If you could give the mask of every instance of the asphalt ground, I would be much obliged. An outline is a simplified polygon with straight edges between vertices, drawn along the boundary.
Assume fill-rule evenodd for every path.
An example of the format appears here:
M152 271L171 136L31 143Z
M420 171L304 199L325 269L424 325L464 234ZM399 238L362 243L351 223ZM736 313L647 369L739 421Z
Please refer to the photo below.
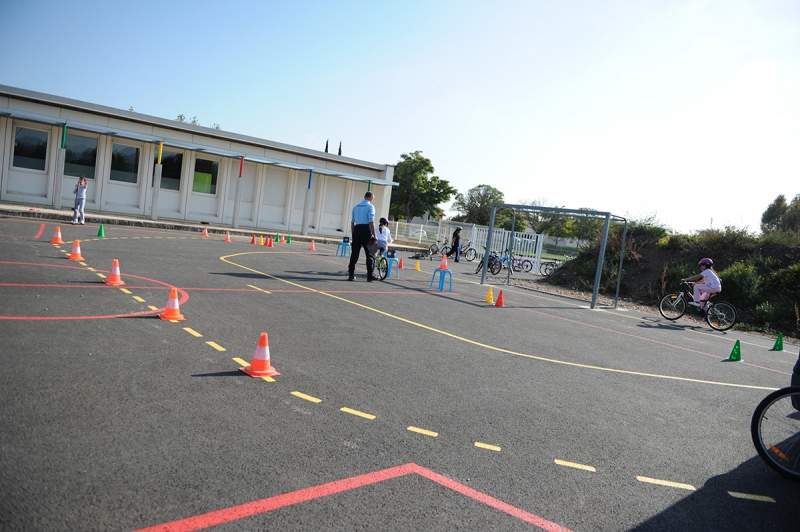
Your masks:
M503 289L505 308L485 303L488 286L478 284L474 263L452 264L453 292L429 288L436 262L422 261L418 272L406 255L400 277L367 284L362 259L356 283L346 281L346 259L335 256L335 245L279 244L270 249L236 236L231 244L184 231L106 226L104 240L97 237L98 225L60 225L65 244L53 246L54 222L0 217L0 400L0 527L4 530L190 530L213 526L215 530L536 530L797 530L800 484L782 479L759 460L749 436L750 417L757 403L773 389L788 386L796 351L772 351L772 340L636 312L588 309L586 302L519 288L493 285L494 298ZM237 369L251 360L261 331L268 333L271 363L281 374L271 379L252 378ZM160 320L172 286L179 290L181 323ZM124 287L103 284L115 258L119 261ZM743 362L726 362L736 340L740 340ZM83 262L65 259L79 238Z

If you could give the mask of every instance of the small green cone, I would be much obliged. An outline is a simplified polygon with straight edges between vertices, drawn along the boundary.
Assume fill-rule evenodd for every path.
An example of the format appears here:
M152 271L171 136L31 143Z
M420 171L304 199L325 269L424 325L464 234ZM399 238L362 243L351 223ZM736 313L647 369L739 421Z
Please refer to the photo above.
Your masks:
M778 337L772 349L774 351L783 351L783 338L782 333L779 333Z
M103 224L101 224L98 232L97 237L104 238L105 238L104 229L104 228Z
M280 235L277 233L276 232L275 238L275 242L279 242L280 240Z
M741 361L741 353L740 342L741 341L737 340L730 355L728 359L728 361Z
M292 243L291 238L291 236L289 235L287 235L287 244L291 244Z

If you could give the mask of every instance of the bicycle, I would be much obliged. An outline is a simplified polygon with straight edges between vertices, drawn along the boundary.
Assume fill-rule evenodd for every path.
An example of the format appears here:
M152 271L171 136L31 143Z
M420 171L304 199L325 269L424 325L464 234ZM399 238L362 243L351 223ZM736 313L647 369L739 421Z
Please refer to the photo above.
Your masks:
M665 295L661 300L659 306L659 311L662 316L669 320L676 320L681 317L685 313L687 305L687 301L693 301L693 292L692 285L688 282L684 281L680 285L683 287L679 293L673 293ZM711 294L708 300L703 301L706 305L705 314L705 318L710 327L716 330L723 331L730 329L734 324L736 320L736 312L733 306L725 302L714 302L710 300L717 294Z
M497 272L492 272L494 262L498 259L498 255L496 251L487 252L489 256L488 261L489 271L495 274L500 271L500 267L498 267ZM476 269L475 274L480 273L483 269L484 262L485 261L481 260L478 265ZM487 247L483 246L484 249L484 253L486 253L486 248Z
M375 272L377 273L376 277L381 281L385 279L387 275L388 269L388 261L383 255L383 254L379 248L373 255L374 256Z
M431 245L428 250L428 254L432 261L432 256L436 255L436 254L441 252L442 256L450 252L451 248L447 243L447 239L443 239L441 247L439 241Z
M758 453L768 466L782 475L800 482L800 386L785 388L772 392L761 401L754 411L751 422L751 437Z
M540 275L547 276L551 275L555 269L561 265L563 261L555 259L556 260L551 260L540 263L539 271Z
M464 258L469 262L471 262L477 258L477 251L474 249L472 240L465 245L466 249L462 251Z

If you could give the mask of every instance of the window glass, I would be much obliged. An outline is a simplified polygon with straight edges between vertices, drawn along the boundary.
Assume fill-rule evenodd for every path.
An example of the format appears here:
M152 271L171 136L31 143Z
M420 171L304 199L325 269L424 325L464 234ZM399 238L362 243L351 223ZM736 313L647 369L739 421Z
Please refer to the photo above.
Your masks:
M219 162L202 159L197 158L195 164L195 168L193 184L193 191L198 192L212 194L216 194L216 190L219 166Z
M162 150L162 173L160 189L171 190L180 190L180 183L182 167L182 162L183 154L166 150ZM158 160L157 150L154 159L154 167ZM153 186L154 178L150 185Z
M138 183L138 176L140 152L140 148L117 144L113 144L110 180L115 181L131 183Z
M77 177L84 176L88 179L95 179L95 173L98 139L93 137L87 137L74 134L68 132L66 136L66 146L64 174Z
M44 131L20 127L16 127L15 136L14 152L12 165L15 167L43 171L46 169L46 165L48 138L48 132Z

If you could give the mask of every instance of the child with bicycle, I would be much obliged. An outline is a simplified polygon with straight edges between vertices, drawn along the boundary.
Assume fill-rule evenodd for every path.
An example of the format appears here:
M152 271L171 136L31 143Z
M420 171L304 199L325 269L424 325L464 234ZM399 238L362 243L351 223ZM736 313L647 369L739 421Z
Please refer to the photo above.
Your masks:
M693 289L694 301L687 304L698 307L702 310L706 309L705 302L709 299L712 294L716 294L721 292L721 282L717 274L713 268L713 261L709 258L703 258L698 264L701 269L701 273L697 275L682 279L681 282L688 282L693 283Z
M390 231L388 227L389 221L385 218L381 217L379 221L379 225L378 229L376 233L377 239L377 244L379 249L379 253L384 253L387 249L389 244L393 242Z

